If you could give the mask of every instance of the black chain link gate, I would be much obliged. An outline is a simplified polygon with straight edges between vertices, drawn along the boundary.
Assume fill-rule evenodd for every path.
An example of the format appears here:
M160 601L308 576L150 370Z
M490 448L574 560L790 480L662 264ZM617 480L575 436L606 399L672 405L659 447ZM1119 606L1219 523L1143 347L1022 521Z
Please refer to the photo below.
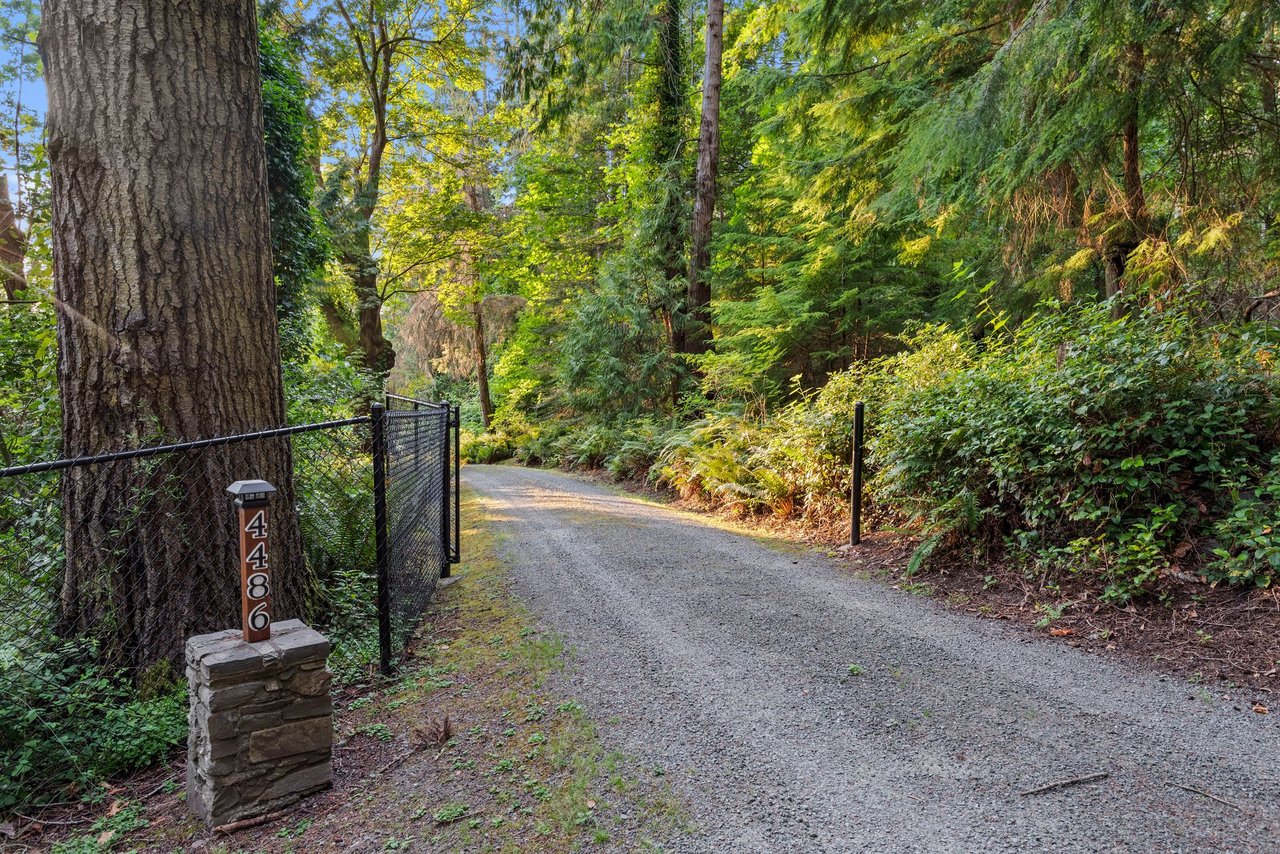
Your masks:
M57 723L34 711L48 707L49 697L65 698L60 714L74 715L83 697L100 693L96 686L110 684L125 704L181 680L183 644L187 635L239 625L238 529L222 473L233 472L236 479L257 478L271 460L290 474L274 502L296 517L296 534L272 540L273 572L297 585L274 619L302 618L325 633L334 645L329 664L341 682L389 672L410 638L440 579L458 559L458 408L390 396L386 406L374 404L369 416L0 468L0 696L33 714L0 722L0 762L9 764L37 741L61 742ZM99 499L84 506L63 506L78 495L77 488ZM217 500L194 502L190 496L212 492ZM0 806L13 806L12 793L0 792Z
M458 562L458 409L446 403L430 403L388 394L386 408L375 406L372 414L373 432L375 516L377 547L381 665L383 672L390 672L393 657L404 650L441 578L449 577L451 565Z

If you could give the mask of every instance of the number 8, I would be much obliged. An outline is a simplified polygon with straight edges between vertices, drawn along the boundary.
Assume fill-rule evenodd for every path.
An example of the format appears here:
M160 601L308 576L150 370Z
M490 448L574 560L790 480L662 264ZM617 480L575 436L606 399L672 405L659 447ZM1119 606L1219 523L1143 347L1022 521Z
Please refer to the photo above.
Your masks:
M251 574L247 578L247 596L251 599L264 599L270 594L270 581L269 576L265 573L259 572Z

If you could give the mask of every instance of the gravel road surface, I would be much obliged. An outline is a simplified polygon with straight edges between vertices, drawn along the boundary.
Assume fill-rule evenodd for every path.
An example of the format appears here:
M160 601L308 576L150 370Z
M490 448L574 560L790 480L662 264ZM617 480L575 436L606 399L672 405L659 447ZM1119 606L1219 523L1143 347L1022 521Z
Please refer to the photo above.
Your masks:
M467 466L464 475L503 541L519 596L546 625L564 635L576 658L563 679L600 725L602 739L666 775L689 802L694 832L668 841L668 850L705 852L1280 851L1280 696L1265 717L1250 710L1257 692L1200 686L1136 671L992 622L948 612L938 604L855 576L830 559L718 529L697 516L644 502L558 473L507 466ZM1021 793L1053 782L1102 771L1106 778L1031 795Z

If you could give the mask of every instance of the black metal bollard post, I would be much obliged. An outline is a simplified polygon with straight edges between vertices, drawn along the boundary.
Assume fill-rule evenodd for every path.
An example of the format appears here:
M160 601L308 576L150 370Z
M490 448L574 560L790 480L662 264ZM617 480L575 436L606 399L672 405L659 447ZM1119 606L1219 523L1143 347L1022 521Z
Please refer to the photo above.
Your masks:
M861 539L862 483L864 428L864 403L860 401L855 405L852 459L851 506L851 524L850 547L860 545Z

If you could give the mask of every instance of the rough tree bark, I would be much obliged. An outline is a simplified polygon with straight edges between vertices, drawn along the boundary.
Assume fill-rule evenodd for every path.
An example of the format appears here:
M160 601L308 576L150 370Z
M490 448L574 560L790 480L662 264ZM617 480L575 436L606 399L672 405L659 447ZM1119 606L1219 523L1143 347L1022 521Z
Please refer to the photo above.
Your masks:
M1123 287L1128 257L1149 234L1149 224L1140 167L1140 97L1145 69L1145 47L1140 43L1130 43L1125 46L1122 79L1126 95L1126 102L1121 131L1122 141L1123 187L1125 196L1123 208L1124 226L1116 230L1105 254L1105 290L1107 298L1116 295Z
M684 108L684 56L681 39L681 0L663 0L658 16L657 52L658 70L657 103L654 156L660 175L660 194L654 232L655 248L666 294L661 310L662 320L673 348L677 353L685 350L683 324L685 288L681 280L685 273L682 224L685 209L682 204L680 154L682 142L681 115Z
M13 300L26 286L24 268L25 246L25 238L17 223L16 212L9 195L8 176L0 173L0 282L8 299Z
M362 175L357 175L352 207L355 217L355 231L340 258L352 281L359 308L359 339L365 367L384 380L395 365L395 353L392 343L385 335L381 315L382 295L378 285L379 271L372 252L371 234L373 218L379 202L381 170L389 143L387 116L397 41L389 36L387 20L371 3L364 18L352 14L343 1L339 0L337 7L348 29L360 63L361 73L373 120L365 148L366 160Z
M711 330L711 292L709 276L712 223L717 197L717 179L720 139L719 117L722 80L722 61L724 0L708 0L706 35L706 50L695 188L695 200L691 237L692 245L689 269L685 353L703 354L710 348Z
M53 266L58 309L59 379L66 455L93 454L141 445L280 427L285 419L271 258L258 57L257 12L254 0L178 4L168 0L45 0L40 40L48 93L47 140L51 166ZM236 527L225 487L236 479L263 478L281 490L274 503L272 541L273 597L277 616L301 616L305 582L292 485L289 441L276 439L68 470L62 484L66 560L62 578L62 633L95 637L109 660L141 670L160 662L176 662L188 634L238 624L239 582Z
M479 287L479 274L476 257L470 246L464 247L460 260L462 274L466 279L467 290L475 297L472 308L474 330L473 337L473 352L476 370L478 394L484 429L488 430L491 424L493 409L487 375L487 351L483 318L484 299ZM478 214L491 206L492 200L487 189L469 177L464 177L464 198L469 210Z
M484 429L488 430L491 424L493 411L487 376L487 349L485 339L486 333L483 320L483 298L475 303L473 307L474 327L474 342L477 378L477 387Z

